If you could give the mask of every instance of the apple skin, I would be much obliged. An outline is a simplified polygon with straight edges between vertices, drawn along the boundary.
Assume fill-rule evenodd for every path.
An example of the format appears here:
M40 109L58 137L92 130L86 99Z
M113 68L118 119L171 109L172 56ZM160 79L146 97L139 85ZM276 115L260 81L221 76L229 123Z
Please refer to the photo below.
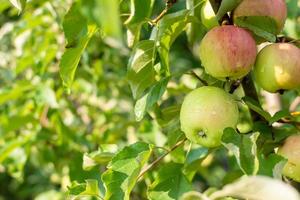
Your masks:
M223 130L228 127L236 128L239 116L239 112L238 107L235 101L230 94L219 88L210 86L205 86L194 90L187 95L184 100L181 108L180 115L181 129L185 134L188 139L193 142L209 148L218 147L221 143L221 138L223 134Z
M288 159L288 161L284 167L283 170L283 175L284 175L298 182L300 182L300 134L296 134L296 135L289 136L285 141L283 145L278 150L278 154Z
M250 72L255 62L257 51L255 40L253 38L250 33L245 30L245 29L230 25L226 25L224 26L216 27L210 30L204 37L201 42L200 47L200 58L205 69L207 73L216 78L221 80L225 80L227 78L233 79L233 80L241 78Z
M300 87L300 49L292 44L288 43L277 43L275 44L271 44L263 48L258 54L254 69L254 73L256 81L264 90L268 91L273 93L279 90L286 89L295 89Z
M284 0L243 0L237 7L234 11L233 14L234 20L238 17L249 16L267 16L275 20L277 27L277 33L280 33L284 26L286 18L287 18L287 8L286 4Z

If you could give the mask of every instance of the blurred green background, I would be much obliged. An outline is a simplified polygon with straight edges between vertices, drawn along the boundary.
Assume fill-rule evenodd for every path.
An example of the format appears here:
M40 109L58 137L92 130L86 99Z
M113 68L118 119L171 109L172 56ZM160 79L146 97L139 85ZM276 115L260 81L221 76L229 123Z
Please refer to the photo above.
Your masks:
M126 30L123 24L130 14L130 0L84 0L78 1L82 13L90 23L95 23L100 27L100 31L93 37L80 62L70 94L64 90L59 73L59 63L66 44L62 28L62 19L74 1L70 0L34 0L28 1L25 10L21 13L7 0L0 0L0 199L21 200L25 199L48 200L65 199L67 188L73 181L83 182L87 179L100 179L100 174L105 170L105 166L88 171L83 170L83 154L102 149L114 152L125 145L141 140L153 143L159 146L163 146L167 137L157 123L148 116L141 122L136 122L133 112L134 101L126 77L127 63L130 51L126 44ZM178 105L186 91L196 86L197 81L184 73L188 70L199 67L199 63L188 44L186 35L182 34L176 41L171 50L170 56L172 73L175 74L168 89L169 104ZM288 36L295 38L300 38L300 0L287 0L289 11L288 19L285 26L284 33ZM164 7L164 0L156 0L152 17L157 16ZM223 177L225 172L217 169L214 177L209 184L218 186L218 175ZM181 0L169 12L185 9L186 2ZM149 37L151 29L146 24L142 30L141 37L145 39ZM209 172L202 172L208 176Z

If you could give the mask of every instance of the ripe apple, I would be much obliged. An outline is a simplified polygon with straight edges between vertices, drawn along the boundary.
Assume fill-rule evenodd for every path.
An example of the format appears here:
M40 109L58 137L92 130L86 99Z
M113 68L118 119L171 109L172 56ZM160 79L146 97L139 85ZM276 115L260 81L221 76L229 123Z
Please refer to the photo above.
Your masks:
M287 15L287 7L284 0L243 0L237 7L234 11L234 20L238 17L249 16L266 16L272 18L276 22L277 28L277 33L279 33L283 28Z
M257 82L261 87L267 91L271 92L275 92L282 89L294 89L300 87L300 49L292 44L288 43L275 43L277 44L272 44L265 47L258 54L254 69L254 74Z
M210 30L205 36L201 42L200 47L200 58L205 69L207 73L216 78L222 80L229 78L234 79L238 79L246 75L251 69L255 62L257 52L256 45L255 41L249 32L244 29L235 26L229 25L224 26L216 27Z
M205 86L194 90L187 95L184 100L181 108L180 115L181 128L184 133L189 140L193 142L201 145L205 147L218 147L221 143L221 139L223 132L224 128L230 127L235 128L237 124L239 116L238 106L235 101L231 96L223 90L219 88L210 86Z
M300 134L295 134L297 135L293 135L287 138L282 146L278 149L278 153L287 159L288 159L288 161L284 167L283 171L283 175L284 175L296 181L300 182Z

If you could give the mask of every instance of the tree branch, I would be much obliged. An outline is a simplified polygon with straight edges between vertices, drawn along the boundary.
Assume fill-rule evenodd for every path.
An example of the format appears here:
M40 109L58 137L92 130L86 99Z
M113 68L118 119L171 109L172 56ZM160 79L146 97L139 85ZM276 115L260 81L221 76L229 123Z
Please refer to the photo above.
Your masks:
M186 138L182 140L175 144L172 148L162 155L155 160L150 164L144 168L141 172L138 177L138 180L146 173L154 167L164 158L173 151L183 144L184 144L184 142L188 139Z
M177 1L178 0L166 0L166 5L164 10L154 19L150 21L151 25L156 25L160 19L164 17L168 11Z

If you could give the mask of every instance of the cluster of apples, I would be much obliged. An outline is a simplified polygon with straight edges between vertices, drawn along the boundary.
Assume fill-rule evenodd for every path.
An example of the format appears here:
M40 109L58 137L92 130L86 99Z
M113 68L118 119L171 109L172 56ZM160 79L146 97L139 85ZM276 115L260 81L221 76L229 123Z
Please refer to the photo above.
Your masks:
M212 76L220 80L224 80L228 79L235 80L243 78L252 70L254 71L254 76L257 83L262 88L270 92L276 92L280 90L293 89L300 87L300 49L291 43L279 43L269 44L257 54L257 44L251 32L236 25L223 25L212 28L204 37L200 45L200 58L205 71ZM238 122L239 114L238 107L233 97L222 89L210 86L205 86L194 90L187 95L184 100L181 109L180 116L181 128L188 139L203 146L210 148L220 146L223 130L228 127L236 128ZM243 0L233 12L233 22L237 17L256 16L265 16L271 18L276 22L278 34L283 28L287 14L287 8L284 0ZM288 151L283 151L282 155L289 157ZM300 150L298 149L298 155L297 159L300 160ZM298 148L300 147L300 138L298 141Z

